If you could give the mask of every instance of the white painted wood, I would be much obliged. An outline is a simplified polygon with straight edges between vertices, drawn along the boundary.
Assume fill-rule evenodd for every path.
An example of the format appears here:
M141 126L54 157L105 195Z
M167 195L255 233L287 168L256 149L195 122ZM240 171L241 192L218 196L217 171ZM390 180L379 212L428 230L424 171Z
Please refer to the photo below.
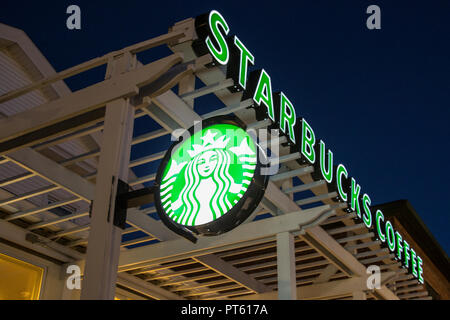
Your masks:
M317 284L302 286L296 288L297 299L301 300L332 299L351 294L355 291L366 289L365 279L359 277L349 278L350 279L338 280ZM267 293L234 298L233 300L245 300L249 299L256 300L271 300L276 299L276 294L271 292Z
M26 34L26 33L19 29L0 23L0 34L2 39L5 39L17 44L18 47L25 53L31 64L32 64L38 68L40 73L45 77L53 76L56 73L54 69L40 51ZM63 81L54 81L51 86L57 93L60 96L70 93L70 90Z
M50 192L59 188L58 186L50 185L52 186L48 186L44 187L28 192L5 199L0 201L0 206L2 206L10 204L36 196Z
M252 99L248 99L244 101L243 101L238 104L234 106L226 107L207 113L201 116L202 119L207 119L211 117L230 114L246 108L252 105L253 103Z
M57 201L41 207L37 207L17 212L9 215L4 218L5 221L10 221L30 216L38 213L47 211L51 209L63 206L72 203L79 201L79 198L75 197L71 197L71 198L64 200Z
M29 232L9 222L4 221L0 219L0 232L1 236L15 243L46 255L63 262L67 262L72 261L76 259L81 259L83 255L76 251L70 249L57 243L51 241L43 237L36 235L39 242L37 243L32 243L26 240L26 236ZM45 245L41 244L45 243Z
M6 51L1 50L0 53L0 74L2 75L0 78L0 95L28 84L33 81L22 66ZM41 91L33 91L16 98L14 101L8 101L0 104L0 114L8 117L20 112L26 111L36 106L46 102L46 98Z
M277 174L270 177L270 180L276 182L274 181L279 181L306 174L313 172L314 170L312 166L309 166L290 171Z
M31 231L40 228L57 224L63 222L71 220L76 219L89 215L89 211L83 211L79 212L76 212L72 214L65 216L51 219L43 221L30 225L27 229Z
M329 211L330 206L327 205L319 207L295 212L268 219L261 220L241 225L227 233L214 237L205 237L199 238L196 245L182 238L170 241L166 241L147 247L134 248L121 253L120 262L121 270L132 269L137 265L141 266L161 263L167 258L175 258L180 259L188 257L199 256L204 254L208 254L233 244L258 241L262 242L275 237L276 233L299 230L301 225L310 223Z
M195 80L196 78L194 74L190 74L180 80L178 87L178 94L180 97L184 94L188 94L194 92L195 90ZM192 97L188 97L183 100L192 108L194 108L194 98Z
M127 290L117 287L116 290L116 297L120 300L149 300L142 296L135 294Z
M277 233L277 258L278 300L297 300L296 277L295 245L294 237L291 233L287 232Z
M337 271L338 273L338 268L334 265L332 264L330 264L326 267L325 267L318 277L314 280L314 283L325 283L329 281L333 275L335 275Z
M15 163L25 168L32 173L36 174L69 191L85 200L91 200L94 193L94 185L73 172L58 164L54 161L44 156L30 148L26 148L4 155L9 159Z
M124 273L122 273L117 276L117 283L130 288L143 294L159 300L185 300L181 296L177 295L150 283L141 280L131 275Z
M99 165L95 190L95 196L92 206L92 212L86 259L85 271L81 299L97 299L113 300L114 298L122 233L122 229L114 225L114 214L118 180L128 182L129 164L134 118L134 109L129 103L128 99L120 99L106 104L106 109ZM112 74L113 81L123 73L133 67L132 62L136 58L128 53L120 58L109 63L109 70L113 69Z
M153 81L168 70L175 64L181 61L181 54L175 54L144 66L135 70L124 73L112 78L72 93L61 98L39 106L28 111L26 115L21 113L13 116L7 119L0 119L0 142L4 141L69 118L76 115L95 109L108 102L116 99L129 97L138 93L138 88L147 84Z
M179 239L180 237L176 234L168 229L162 222L151 218L141 211L136 208L132 208L127 210L127 222L132 226L148 234L153 236L161 241L165 241Z
M130 155L134 115L134 110L126 100L119 100L106 105L105 126L103 135L95 193L95 198L92 205L91 230L90 230L87 250L86 267L81 299L114 299L114 293L117 274L117 268L120 250L122 230L113 224L115 203L118 179L128 182L128 168Z
M180 98L181 98L186 101L190 99L192 99L197 98L216 91L222 89L227 88L234 85L234 81L230 78L215 84L209 85L193 91L184 93L185 94L180 94Z
M271 291L271 289L263 284L263 283L254 279L253 277L238 269L229 263L220 258L213 254L196 257L193 258L203 264L209 268L214 270L218 273L248 288L257 293L261 293Z
M305 190L309 190L312 188L323 185L326 183L325 180L320 180L311 183L300 185L293 187L284 189L283 192L287 194L305 191Z
M367 275L365 266L360 262L349 252L345 249L319 226L316 226L311 228L305 229L304 240L314 247L325 256L338 268L342 270L347 275L355 277L355 276L366 277ZM393 292L383 285L381 289L377 289L377 293L386 299L390 299L397 300L398 298Z
M354 291L352 292L352 296L353 300L365 300L367 299L366 294L364 291L360 290L356 291Z
M0 96L0 103L7 101L13 98L44 86L72 76L104 64L115 57L119 57L124 54L135 54L139 52L147 50L151 48L180 38L184 36L184 31L178 31L159 36L124 48L118 51L111 52L101 57L93 59L55 74L53 68L47 68L49 72L44 73L47 77L22 88L12 91L7 94ZM33 45L31 41L27 43L20 43L24 50L35 49L32 56L41 65L45 59L42 55L36 54L41 52ZM12 41L16 41L17 35L12 35L14 28L1 24L0 26L2 34L2 38L9 35ZM14 32L14 34L18 32L24 34L20 29ZM48 65L47 60L44 66Z

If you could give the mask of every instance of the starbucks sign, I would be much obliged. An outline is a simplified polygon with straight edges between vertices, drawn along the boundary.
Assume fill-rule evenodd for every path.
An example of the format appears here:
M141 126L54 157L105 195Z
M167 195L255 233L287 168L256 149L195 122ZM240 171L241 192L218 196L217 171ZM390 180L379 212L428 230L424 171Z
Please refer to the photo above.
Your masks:
M202 122L201 130L193 127L168 150L159 169L156 180L158 190L155 198L159 215L165 224L172 228L179 229L205 235L216 235L230 230L244 221L256 207L261 199L268 181L267 177L260 174L261 165L260 157L265 155L254 140L245 130L245 126L235 118L227 117L216 117Z
M424 284L423 271L423 260L395 228L391 221L386 220L381 210L373 210L371 197L363 188L342 163L336 163L333 157L333 153L323 140L317 138L312 126L302 117L297 117L294 104L283 91L273 92L272 80L268 72L264 69L249 70L255 63L256 57L237 36L231 33L231 29L223 16L216 9L195 18L195 30L198 37L192 44L192 48L198 58L209 53L213 58L210 68L218 66L226 71L226 78L234 79L234 84L227 88L231 93L242 91L241 102L251 99L257 121L270 119L272 127L279 128L281 135L285 135L291 153L300 153L301 157L295 160L301 165L312 165L314 169L311 175L314 180L325 180L329 192L336 192L337 196L332 201L347 203L346 212L355 212L355 220L359 223L363 223L375 236L395 257L420 283Z

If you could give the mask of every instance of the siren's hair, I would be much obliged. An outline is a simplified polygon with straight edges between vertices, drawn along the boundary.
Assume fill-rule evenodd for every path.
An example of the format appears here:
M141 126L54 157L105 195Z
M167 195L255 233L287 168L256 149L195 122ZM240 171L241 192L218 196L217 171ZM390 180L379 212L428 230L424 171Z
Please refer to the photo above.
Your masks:
M229 173L230 155L229 153L222 150L217 150L219 158L222 158L221 165L218 164L218 170L214 170L214 180L217 186L217 190L211 201L212 209L213 214L216 218L226 213L232 207L227 197L226 198L227 191L233 182L233 180Z
M213 180L217 188L215 193L210 201L209 206L215 219L226 213L232 206L227 197L227 191L233 182L233 179L229 173L230 161L230 152L219 149L211 150L217 154L217 164L213 172ZM194 225L198 215L200 207L200 202L195 198L195 193L200 184L201 178L197 170L198 161L201 155L200 153L187 165L184 174L184 178L186 183L180 193L181 199L184 205L182 213L177 216L173 216L173 219L178 223L186 225Z

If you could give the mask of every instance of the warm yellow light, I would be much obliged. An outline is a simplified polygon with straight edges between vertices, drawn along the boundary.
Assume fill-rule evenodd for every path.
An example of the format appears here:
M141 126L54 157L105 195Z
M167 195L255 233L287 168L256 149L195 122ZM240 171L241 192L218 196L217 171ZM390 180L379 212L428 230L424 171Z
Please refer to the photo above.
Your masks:
M35 300L39 299L44 270L39 267L0 253L0 300Z

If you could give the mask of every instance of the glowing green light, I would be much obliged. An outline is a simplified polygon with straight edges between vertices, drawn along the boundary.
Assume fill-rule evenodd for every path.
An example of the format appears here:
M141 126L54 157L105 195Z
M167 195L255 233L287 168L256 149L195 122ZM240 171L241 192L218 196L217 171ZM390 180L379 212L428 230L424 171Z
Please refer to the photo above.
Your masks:
M216 124L205 128L189 137L174 150L163 172L160 187L161 204L168 217L179 224L187 226L196 226L211 222L226 214L241 200L251 182L255 172L257 161L257 148L251 137L240 127L229 124Z

